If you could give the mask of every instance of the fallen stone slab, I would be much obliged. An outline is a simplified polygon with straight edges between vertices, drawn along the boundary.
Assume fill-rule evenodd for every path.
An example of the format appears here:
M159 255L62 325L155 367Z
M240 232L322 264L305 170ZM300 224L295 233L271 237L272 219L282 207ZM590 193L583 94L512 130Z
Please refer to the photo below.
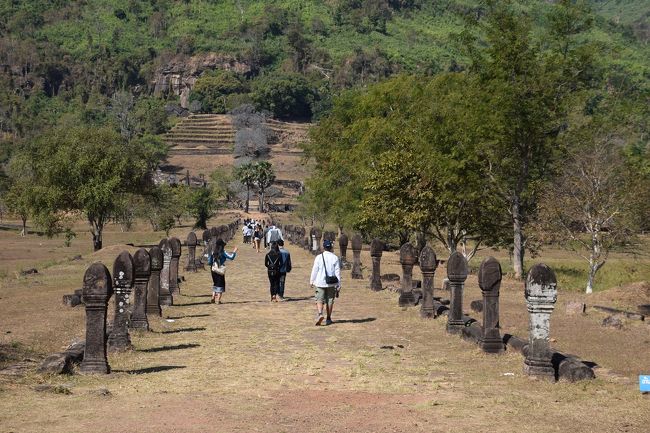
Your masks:
M35 268L32 268L28 269L20 271L20 275L22 276L26 276L36 274L38 273L38 270Z
M646 318L644 315L636 313L603 306L594 305L590 307L595 310L612 314L622 315L629 319L642 321Z
M37 370L39 373L62 374L71 374L73 369L74 364L80 363L83 359L85 345L85 341L75 343L68 347L65 351L53 354L46 357Z
M387 273L389 274L385 274L381 275L381 279L382 281L391 282L398 282L400 281L400 277L398 274L392 273Z
M607 316L601 323L601 326L614 328L619 330L623 328L623 322L620 317L619 317L615 315L609 315L611 316Z
M640 314L642 314L646 316L649 316L650 314L650 304L641 304L643 305L638 305L637 308Z

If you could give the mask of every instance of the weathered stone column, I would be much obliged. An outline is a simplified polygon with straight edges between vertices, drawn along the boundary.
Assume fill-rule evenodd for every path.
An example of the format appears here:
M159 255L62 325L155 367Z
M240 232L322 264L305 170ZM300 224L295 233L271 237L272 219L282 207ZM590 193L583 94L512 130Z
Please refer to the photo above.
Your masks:
M149 325L146 314L147 296L147 288L151 272L151 260L149 254L145 249L141 248L135 254L133 258L134 262L134 271L135 277L134 292L135 290L133 311L129 325L130 328L137 329L149 330Z
M146 313L159 316L162 316L162 312L159 299L160 287L160 273L163 266L163 255L162 250L157 246L155 246L150 249L149 253L151 261L151 272L147 289L147 298Z
M111 333L108 339L108 346L110 351L126 350L131 348L130 336L128 330L129 316L129 307L134 277L134 266L132 257L127 251L123 251L115 260L113 268L113 284L115 295L115 310Z
M106 374L111 371L107 359L106 321L107 317L107 304L113 292L112 287L111 276L107 268L102 263L94 263L87 270L84 275L82 293L82 298L85 305L86 315L86 334L84 355L79 372L91 374Z
M170 264L169 280L169 284L170 292L172 296L180 295L180 288L178 284L179 268L179 262L181 254L181 243L179 239L173 236L170 240L170 245L172 252Z
M321 253L321 246L322 232L320 229L316 228L312 228L311 231L311 235L313 243L312 246L312 254L316 255Z
M159 303L163 306L169 306L173 305L173 298L170 291L170 267L172 255L172 250L168 239L162 239L159 245L163 255L163 266L160 275L160 282Z
M525 295L529 316L529 345L524 367L524 372L529 375L551 378L555 378L555 372L551 360L551 352L549 347L550 317L557 299L557 281L554 272L544 264L537 264L529 271L526 282Z
M191 272L196 272L196 250L197 238L195 232L190 232L187 237L186 242L188 250L188 263L184 270Z
M436 318L436 311L434 305L434 281L435 271L437 267L437 258L433 249L428 246L424 246L420 252L419 261L419 265L423 276L422 287L422 291L423 295L420 313L422 318Z
M384 246L383 242L376 238L372 240L370 247L370 256L371 254L373 269L372 267L371 285L371 290L376 291L380 291L383 289L381 279L381 273L380 264Z
M361 260L360 256L362 247L362 239L359 234L355 234L352 238L351 242L352 246L353 254L353 262L351 274L351 279L363 279L361 267Z
M413 245L407 242L400 249L400 262L402 267L403 275L401 281L401 285L400 296L397 304L401 307L406 307L415 305L415 298L413 292L412 271L414 266L417 261L417 251Z
M482 334L479 345L484 352L489 353L501 353L504 349L504 345L500 334L499 325L499 291L502 278L502 272L500 264L494 257L488 257L481 263L478 276L478 282L482 292L483 298L483 315Z
M454 252L450 257L447 263L447 271L451 294L449 316L448 314L447 331L450 333L460 333L464 327L463 314L463 295L464 283L468 275L468 266L465 258L460 252Z

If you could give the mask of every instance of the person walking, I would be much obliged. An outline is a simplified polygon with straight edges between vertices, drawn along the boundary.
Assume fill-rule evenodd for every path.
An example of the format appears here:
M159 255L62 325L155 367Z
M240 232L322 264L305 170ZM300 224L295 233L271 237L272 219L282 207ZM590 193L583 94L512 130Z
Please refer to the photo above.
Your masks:
M263 235L262 234L262 227L258 224L255 228L255 230L253 236L254 245L253 246L259 254L260 250L260 243Z
M271 302L278 302L278 296L280 281L280 270L282 262L282 256L279 249L278 243L274 242L270 244L270 250L265 257L265 264L270 284Z
M326 239L323 242L324 252L315 257L310 279L310 286L315 289L316 306L317 310L315 321L315 325L318 326L324 321L323 309L325 306L326 312L326 325L332 325L332 315L334 302L334 298L338 296L341 286L341 279L339 259L332 251L333 245L332 240Z
M281 240L283 240L283 238L281 230L274 225L272 224L268 229L266 233L266 243L269 244L272 242L277 242Z
M213 282L213 286L211 302L221 304L221 299L226 290L225 273L225 264L226 260L234 260L237 252L237 247L235 247L232 253L227 253L225 250L225 242L221 239L217 239L213 249L208 256L208 264L211 269L211 274Z
M279 301L285 301L284 295L286 278L287 273L291 272L292 267L291 260L291 256L288 250L284 248L284 242L281 238L277 243L278 244L280 253L282 258L280 270L280 279L279 284L278 297Z

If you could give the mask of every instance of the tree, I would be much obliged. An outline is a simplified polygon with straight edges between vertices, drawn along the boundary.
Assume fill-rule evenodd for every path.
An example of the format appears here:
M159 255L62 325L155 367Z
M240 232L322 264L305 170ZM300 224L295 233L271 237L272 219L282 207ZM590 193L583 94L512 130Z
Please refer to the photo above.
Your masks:
M240 78L234 72L228 71L219 71L212 73L206 74L198 78L190 95L190 101L197 101L201 103L201 106L204 111L214 113L226 113L231 107L228 106L228 96L246 91L246 87Z
M26 224L28 219L33 213L32 209L33 205L32 194L29 194L33 184L33 172L26 158L16 155L10 161L7 167L7 173L9 181L9 188L5 193L4 200L8 210L20 218L22 224L21 237L27 234Z
M245 212L248 213L249 211L250 194L250 190L256 183L256 173L255 169L254 164L249 162L241 165L235 168L234 174L236 179L243 184L246 188Z
M585 56L575 56L568 51L561 57L559 51L563 44L558 42L559 38L573 38L574 31L559 30L553 34L555 43L546 51L531 41L531 19L517 10L510 1L489 0L487 4L487 17L480 26L484 32L487 48L482 48L475 42L467 43L472 59L471 74L477 78L477 84L483 92L477 94L473 115L477 119L483 119L484 130L480 144L487 176L492 188L511 220L513 264L516 279L524 276L524 256L527 245L527 225L534 218L542 185L553 177L555 164L563 153L563 149L556 140L566 117L566 104L568 97L580 84L585 68L574 68ZM552 22L562 22L556 16Z
M216 209L216 201L212 190L207 187L202 187L194 190L191 196L191 200L189 206L189 212L195 219L194 228L207 229L207 222L210 217L212 217Z
M105 127L82 127L58 129L40 137L19 154L28 160L34 172L34 179L30 194L35 212L48 221L50 226L57 224L64 215L76 212L84 214L90 226L95 251L101 249L103 230L118 204L121 194L130 193L142 194L150 185L151 168L158 162L155 158L160 154L145 146L140 146L136 140L127 141L111 128Z
M306 78L298 74L274 74L259 78L254 84L254 89L251 96L258 109L267 110L272 113L276 118L300 118L307 119L312 117L312 107L319 94L314 87L310 85Z
M253 165L254 179L254 184L258 187L259 191L259 212L264 212L264 205L265 191L274 181L276 177L271 163L267 161L261 161Z

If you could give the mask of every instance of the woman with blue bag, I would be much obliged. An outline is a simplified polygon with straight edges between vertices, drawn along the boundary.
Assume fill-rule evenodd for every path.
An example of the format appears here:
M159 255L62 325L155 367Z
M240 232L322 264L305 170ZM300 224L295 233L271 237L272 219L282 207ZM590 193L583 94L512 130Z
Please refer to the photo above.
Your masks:
M237 247L235 247L232 253L227 253L225 250L225 242L221 239L217 239L214 247L211 251L208 257L208 265L210 266L213 283L213 290L211 302L221 304L221 298L226 289L225 276L225 264L226 260L234 260L237 252Z

